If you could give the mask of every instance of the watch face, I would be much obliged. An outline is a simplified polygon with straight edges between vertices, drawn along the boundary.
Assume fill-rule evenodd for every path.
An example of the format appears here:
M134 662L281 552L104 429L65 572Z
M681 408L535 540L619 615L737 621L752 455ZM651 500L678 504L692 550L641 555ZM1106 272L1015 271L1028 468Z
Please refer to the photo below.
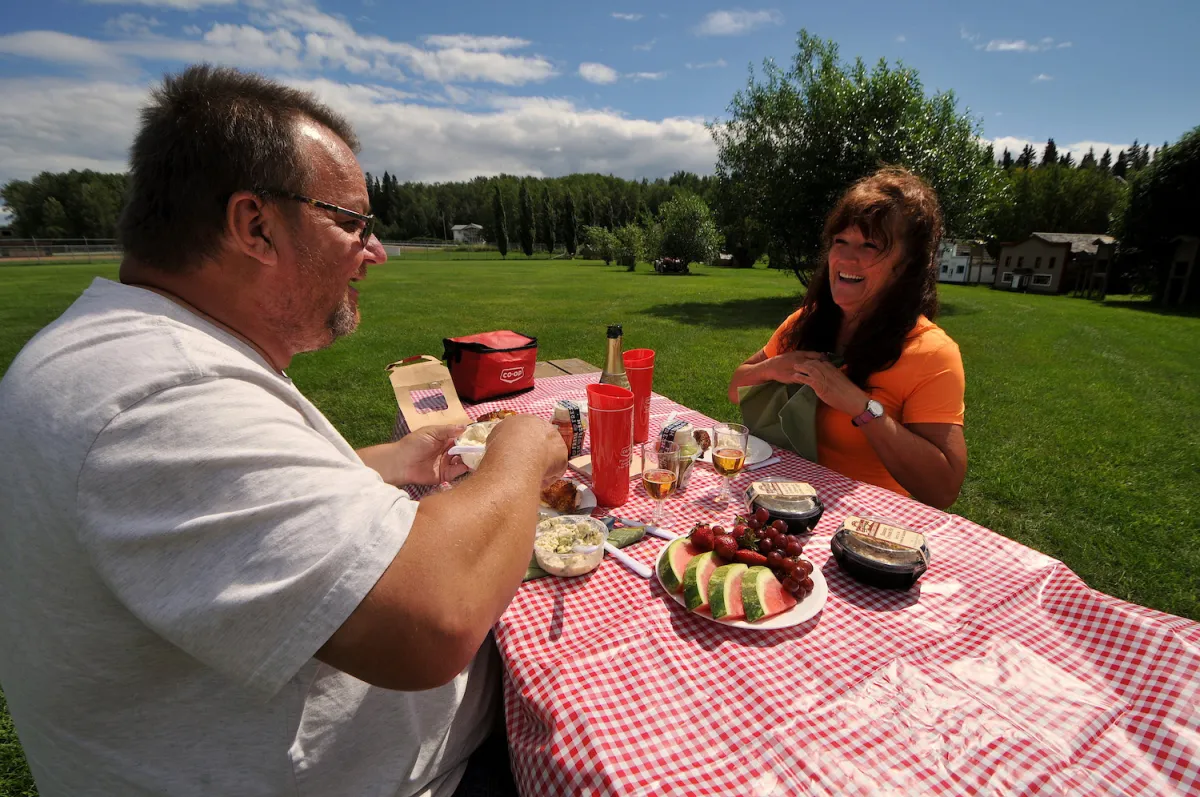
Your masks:
M867 402L867 411L871 413L876 418L881 418L884 414L884 407L877 401L872 399Z

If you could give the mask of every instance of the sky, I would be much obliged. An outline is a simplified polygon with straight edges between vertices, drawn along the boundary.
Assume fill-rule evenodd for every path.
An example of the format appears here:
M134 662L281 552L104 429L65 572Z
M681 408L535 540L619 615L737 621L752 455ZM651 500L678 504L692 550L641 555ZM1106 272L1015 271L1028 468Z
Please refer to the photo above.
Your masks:
M1119 150L1136 139L1157 146L1200 124L1200 0L1147 0L1137 3L1011 0L1007 4L908 0L729 4L672 0L568 1L502 0L426 3L349 0L45 0L33 3L5 0L0 11L0 182L71 168L123 171L142 102L161 75L202 60L260 71L308 89L352 121L362 141L361 161L366 171L396 173L402 180L447 181L501 173L549 176L590 170L630 178L667 176L679 169L711 173L717 152L705 123L720 122L734 94L765 59L790 63L799 28L836 41L844 58L900 60L918 70L927 91L953 90L999 152L1054 137L1060 151Z

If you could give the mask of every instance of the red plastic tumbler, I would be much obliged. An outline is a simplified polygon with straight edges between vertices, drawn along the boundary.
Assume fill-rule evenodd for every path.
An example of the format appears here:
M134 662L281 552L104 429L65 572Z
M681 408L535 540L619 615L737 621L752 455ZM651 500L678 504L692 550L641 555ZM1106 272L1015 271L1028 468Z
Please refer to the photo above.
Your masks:
M634 418L634 394L625 388L606 384L589 384L587 390L593 490L598 504L609 507L621 506L628 500L630 476L629 472L632 450Z
M645 442L648 438L649 415L655 359L655 350L642 348L623 352L624 367L634 396L634 443Z

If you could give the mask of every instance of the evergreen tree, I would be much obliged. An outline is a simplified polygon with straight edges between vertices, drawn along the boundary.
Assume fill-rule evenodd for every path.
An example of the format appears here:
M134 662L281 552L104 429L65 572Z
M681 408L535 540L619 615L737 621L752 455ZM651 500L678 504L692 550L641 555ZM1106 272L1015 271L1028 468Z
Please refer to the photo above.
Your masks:
M1141 148L1136 138L1132 145L1126 152L1125 164L1126 168L1126 175L1131 176L1130 173L1138 170L1140 162Z
M540 223L541 235L541 241L545 246L548 253L553 254L556 242L555 237L556 219L552 208L548 185L543 187L543 193Z
M1118 154L1117 159L1112 169L1112 175L1115 177L1126 178L1128 170L1128 164L1125 150L1121 150Z
M1012 168L1014 164L1014 160L1009 150L1006 147L1003 152L1001 163L1002 166L1006 171Z
M1058 163L1062 166L1069 168L1075 167L1074 160L1069 151L1060 156Z
M1106 149L1099 162L1099 168L1105 172L1110 172L1112 167L1112 158L1110 149Z
M1053 138L1049 138L1043 152L1041 163L1040 165L1044 167L1054 165L1058 162L1058 157L1057 148Z
M1023 168L1032 168L1034 165L1034 160L1036 156L1036 152L1031 144L1026 144L1017 160L1016 165Z
M1096 167L1096 159L1094 151L1094 148L1089 148L1088 152L1081 160L1079 166L1080 169L1088 169Z
M568 255L574 257L577 250L577 241L578 221L573 196L569 189L566 193L565 205L564 236L564 244Z
M534 218L533 207L526 180L522 178L519 197L519 237L522 250L528 258L532 256L534 249Z
M495 187L493 201L493 222L495 227L497 240L496 241L497 247L503 258L507 256L508 249L507 220L502 198L499 183Z
M385 170L382 181L381 189L377 198L377 207L374 207L376 214L384 224L393 224L399 220L393 213L393 209L391 203L392 198L391 183L392 179L389 173Z

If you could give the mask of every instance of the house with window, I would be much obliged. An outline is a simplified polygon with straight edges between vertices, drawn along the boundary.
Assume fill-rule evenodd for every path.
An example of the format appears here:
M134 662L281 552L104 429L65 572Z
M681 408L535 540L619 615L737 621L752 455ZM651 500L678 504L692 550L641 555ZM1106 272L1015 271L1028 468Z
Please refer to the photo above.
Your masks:
M472 223L454 225L451 229L454 242L460 244L483 244L483 229L482 225Z
M995 276L995 259L989 255L983 241L945 240L940 244L938 257L937 276L939 282L980 284L993 284Z
M1002 245L997 261L994 287L1003 290L1026 290L1030 292L1056 294L1072 291L1079 295L1103 297L1107 287L1108 271L1114 259L1116 240L1108 235L1035 232L1023 242Z

